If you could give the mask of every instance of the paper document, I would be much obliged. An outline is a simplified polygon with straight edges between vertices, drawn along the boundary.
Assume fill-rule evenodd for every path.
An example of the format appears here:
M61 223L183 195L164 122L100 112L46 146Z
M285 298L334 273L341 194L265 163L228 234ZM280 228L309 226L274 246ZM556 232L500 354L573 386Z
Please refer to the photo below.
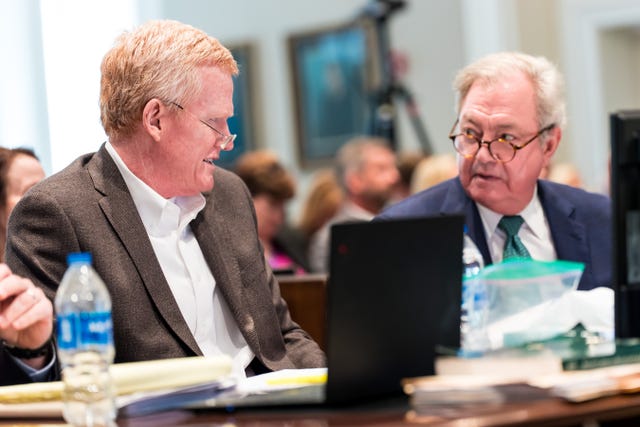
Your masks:
M211 397L216 393L231 386L229 377L233 364L228 356L220 357L195 357L115 364L110 368L117 395L117 405L119 409L131 405L127 413L134 414L148 413L153 410L160 410L180 407L186 404ZM0 387L0 417L61 417L63 383L59 381Z
M132 417L146 415L161 411L166 411L174 409L184 408L192 404L210 399L224 391L234 387L234 382L230 381L214 381L214 382L172 389L153 392L144 392L121 396L117 397L118 416L125 417Z
M195 407L228 407L303 404L320 403L324 401L326 380L327 380L327 368L312 368L310 369L290 369L272 372L247 378L239 381L235 388L221 393L214 398L193 406Z
M546 340L570 330L578 324L582 324L588 331L598 334L605 339L612 340L614 336L614 295L612 289L600 287L587 291L569 291L561 297L552 301L548 301L492 323L486 327L491 349L498 349L504 347L515 347L529 342Z
M631 364L579 371L566 371L545 375L535 375L526 380L515 380L497 375L438 375L403 379L404 392L411 397L411 402L422 407L437 405L457 405L497 403L513 401L514 396L520 396L530 400L554 396L573 402L581 402L611 395L640 392L640 364Z

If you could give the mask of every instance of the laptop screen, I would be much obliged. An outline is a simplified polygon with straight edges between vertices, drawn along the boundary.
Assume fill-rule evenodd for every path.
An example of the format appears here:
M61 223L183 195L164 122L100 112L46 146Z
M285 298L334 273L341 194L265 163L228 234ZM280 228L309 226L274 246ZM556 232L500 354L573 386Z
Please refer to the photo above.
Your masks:
M458 347L460 342L461 260L463 228L463 216L441 216L436 217L340 224L333 225L331 231L330 273L328 282L327 319L327 344L328 374L326 397L327 403L343 403L371 397L401 394L401 378L433 374L436 345Z

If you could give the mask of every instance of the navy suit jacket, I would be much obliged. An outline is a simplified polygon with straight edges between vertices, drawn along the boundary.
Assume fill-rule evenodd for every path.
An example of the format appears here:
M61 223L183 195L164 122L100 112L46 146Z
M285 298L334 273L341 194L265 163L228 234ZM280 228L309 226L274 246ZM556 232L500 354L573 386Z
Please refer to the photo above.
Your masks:
M612 287L612 240L611 207L610 199L606 196L543 180L538 180L538 195L549 225L558 259L584 263L585 267L578 289L587 290L600 286ZM473 239L484 257L485 265L492 263L481 219L475 202L471 200L456 177L410 197L384 210L377 218L382 220L394 218L456 214L464 214L469 236Z

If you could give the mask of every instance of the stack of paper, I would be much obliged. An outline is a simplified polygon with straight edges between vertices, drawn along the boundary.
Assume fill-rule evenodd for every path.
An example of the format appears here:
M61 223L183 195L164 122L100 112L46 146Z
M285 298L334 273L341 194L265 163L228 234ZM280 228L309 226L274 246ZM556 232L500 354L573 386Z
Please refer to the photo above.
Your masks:
M526 351L519 349L503 349L487 353L479 357L438 356L435 360L435 370L438 375L495 375L506 381L520 381L536 376L563 372L562 358L550 351Z
M138 415L157 410L181 407L196 400L203 400L212 396L216 393L233 385L229 377L232 369L232 361L228 356L219 357L195 357L116 364L110 368L117 395L117 405L122 413L128 415ZM0 387L0 416L61 417L63 383L59 382L37 383Z
M549 390L522 382L512 382L506 379L500 380L496 376L462 375L450 375L445 376L433 376L405 379L403 383L404 390L409 396L413 417L417 419L427 415L431 417L448 417L459 413L462 408L478 414L507 403L531 402L536 400L549 399L550 395Z
M560 374L545 376L529 380L537 386L549 388L552 394L573 402L581 402L605 396L620 394L630 394L640 392L640 364L627 364L580 371L568 371Z
M433 413L438 412L438 408L473 405L477 406L560 397L571 402L581 402L611 395L640 392L640 364L629 364L589 370L565 371L543 375L536 375L516 380L512 377L502 376L497 372L480 375L438 375L403 379L404 392L409 396L414 409Z
M229 389L204 402L195 403L193 407L240 407L274 405L288 405L318 403L324 402L327 375L327 368L311 368L307 369L289 369L272 372L240 380L235 387Z

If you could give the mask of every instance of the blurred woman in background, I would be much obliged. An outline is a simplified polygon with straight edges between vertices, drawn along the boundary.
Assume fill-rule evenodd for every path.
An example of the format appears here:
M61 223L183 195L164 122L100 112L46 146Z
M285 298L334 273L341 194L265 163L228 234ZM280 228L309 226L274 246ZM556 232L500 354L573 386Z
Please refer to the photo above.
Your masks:
M286 215L285 208L286 204L295 194L296 189L293 177L280 163L276 155L268 151L261 150L246 153L239 157L234 170L246 184L252 196L257 218L258 233L264 252L267 261L275 273L301 273L308 269L304 251L299 239L294 235L286 233Z
M458 175L458 169L455 156L450 154L433 154L421 160L415 167L411 181L410 192L414 194L427 189L442 182Z
M0 260L4 261L7 227L9 217L14 207L26 192L34 185L40 181L45 177L44 171L38 159L32 150L25 148L19 148L9 149L0 147Z
M337 180L333 168L317 170L309 186L307 195L302 207L300 219L298 227L308 245L308 243L312 236L329 220L336 214L344 198L343 190Z

